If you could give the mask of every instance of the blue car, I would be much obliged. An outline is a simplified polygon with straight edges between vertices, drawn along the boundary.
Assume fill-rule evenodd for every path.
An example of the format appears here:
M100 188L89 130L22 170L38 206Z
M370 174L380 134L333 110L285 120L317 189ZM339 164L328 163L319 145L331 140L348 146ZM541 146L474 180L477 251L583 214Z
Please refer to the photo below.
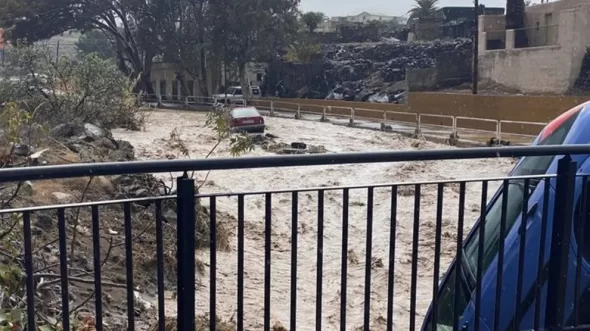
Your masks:
M471 330L533 330L535 320L537 300L540 308L537 316L540 323L540 329L544 328L547 299L547 266L551 249L550 242L555 200L556 178L549 179L546 236L541 238L546 180L532 178L526 195L524 180L511 180L507 188L501 186L487 205L484 223L480 219L473 228L464 243L460 262L456 258L439 284L436 322L433 326L433 306L429 309L422 327L422 331ZM579 233L576 219L580 219L583 179L579 175L575 180L574 204L574 218L572 229L565 298L564 325L590 325L590 225L584 227L584 233ZM534 145L589 144L590 140L590 102L569 110L547 125L535 140ZM556 174L558 161L562 156L538 156L522 158L508 176L526 176ZM479 245L479 228L485 224L484 249L482 267L481 306L479 329L475 329L475 303ZM520 226L523 213L523 200L528 196L528 213L526 217L526 238L524 254L521 300L517 309L517 281L519 265ZM497 288L503 196L506 190L507 196L502 280L501 299L497 302ZM577 174L590 174L590 160L587 155L574 155L571 159L577 163ZM537 279L541 242L544 250L542 279ZM578 286L575 281L577 258L582 255L581 276ZM541 283L540 298L536 296L537 281ZM574 302L578 303L578 316L574 316ZM494 323L497 308L499 321L497 328ZM455 292L459 295L458 305L455 305ZM458 278L456 273L459 268L461 272ZM579 242L584 243L582 247L577 246ZM518 309L520 316L515 320ZM456 284L456 279L460 279L460 284Z

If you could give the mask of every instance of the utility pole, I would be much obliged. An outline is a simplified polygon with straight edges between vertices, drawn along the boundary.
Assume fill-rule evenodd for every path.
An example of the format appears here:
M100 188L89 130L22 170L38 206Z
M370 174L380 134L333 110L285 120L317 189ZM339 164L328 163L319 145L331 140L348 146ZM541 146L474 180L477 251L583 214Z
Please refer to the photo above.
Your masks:
M474 0L474 11L475 29L475 33L473 39L473 55L472 66L473 64L472 73L472 94L477 96L478 92L478 58L479 36L479 0Z

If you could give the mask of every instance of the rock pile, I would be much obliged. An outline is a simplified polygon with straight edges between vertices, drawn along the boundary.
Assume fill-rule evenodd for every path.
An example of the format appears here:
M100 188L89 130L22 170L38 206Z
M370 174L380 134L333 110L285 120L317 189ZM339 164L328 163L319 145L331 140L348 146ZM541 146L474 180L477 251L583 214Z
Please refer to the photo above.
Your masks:
M270 72L270 80L272 85L267 87L271 94L277 94L282 97L294 97L349 100L388 103L402 101L407 68L431 68L435 66L437 57L441 54L463 52L470 52L472 48L472 39L456 39L454 40L423 42L403 42L399 41L391 42L324 45L322 49L323 57L323 62L297 65L293 64L278 66Z

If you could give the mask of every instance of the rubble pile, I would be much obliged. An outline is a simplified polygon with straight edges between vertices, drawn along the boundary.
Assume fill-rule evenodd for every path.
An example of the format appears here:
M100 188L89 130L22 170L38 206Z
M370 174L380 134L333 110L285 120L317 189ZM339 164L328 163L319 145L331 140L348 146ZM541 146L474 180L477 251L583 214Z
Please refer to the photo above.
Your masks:
M377 102L385 103L402 102L407 68L435 68L437 56L444 53L463 52L470 52L472 48L472 39L455 39L453 40L440 40L429 42L403 42L399 41L374 43L338 44L330 44L322 46L323 60L322 65L315 65L284 66L277 72L273 73L275 82L273 94L283 97L295 97Z

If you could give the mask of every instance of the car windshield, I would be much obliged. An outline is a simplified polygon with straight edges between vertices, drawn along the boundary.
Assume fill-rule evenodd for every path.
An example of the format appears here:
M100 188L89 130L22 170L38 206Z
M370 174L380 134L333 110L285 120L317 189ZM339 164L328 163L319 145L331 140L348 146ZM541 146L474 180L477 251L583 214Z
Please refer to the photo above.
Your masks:
M229 88L227 92L227 94L234 95L241 95L242 93L241 88Z
M260 116L256 109L251 107L246 107L248 108L236 108L232 110L232 116L237 118L240 117L255 117Z
M501 241L500 234L500 229L502 218L502 209L504 194L504 188L500 187L501 193L489 204L484 223L485 229L483 264L482 275L486 272L497 255ZM477 273L479 245L479 236L474 235L465 243L463 258L460 262L462 267L461 286L458 290L460 306L459 313L463 313L475 288L475 277ZM438 320L436 330L447 330L452 327L455 316L454 308L456 264L442 289L437 309ZM506 220L505 218L506 230L504 237L508 234L522 212L524 196L524 180L515 180L510 182L507 191ZM511 176L541 175L546 173L555 156L524 157ZM558 126L553 128L546 137L541 137L537 145L558 145L564 142L579 112L575 112ZM536 187L536 183L531 179L529 197ZM475 231L482 223L477 224Z

